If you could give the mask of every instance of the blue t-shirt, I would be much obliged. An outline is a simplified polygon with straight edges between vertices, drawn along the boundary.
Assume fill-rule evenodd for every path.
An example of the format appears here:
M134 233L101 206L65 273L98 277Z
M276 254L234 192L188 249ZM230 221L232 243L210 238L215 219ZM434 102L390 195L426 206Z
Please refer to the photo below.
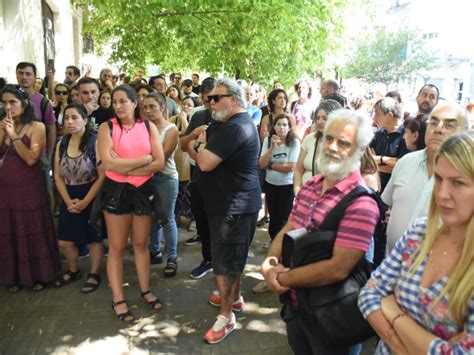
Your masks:
M215 169L209 172L201 172L201 177L198 183L205 201L205 209L208 214L219 215L257 213L261 207L261 192L258 178L259 138L257 131L247 112L242 112L232 116L227 122L216 122L207 128L207 140L206 149L220 157L222 161Z
M262 116L262 110L256 106L252 104L251 104L247 106L246 110L250 117L253 121L255 126L257 126L260 124Z

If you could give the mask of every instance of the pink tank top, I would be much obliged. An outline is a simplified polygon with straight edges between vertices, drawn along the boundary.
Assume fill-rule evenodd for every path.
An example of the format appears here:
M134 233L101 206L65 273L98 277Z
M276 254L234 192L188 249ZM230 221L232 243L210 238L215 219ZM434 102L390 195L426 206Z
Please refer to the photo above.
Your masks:
M113 128L112 133L113 148L114 150L120 158L134 158L141 157L148 154L151 154L152 150L150 140L150 135L143 121L136 122L134 126L129 130L121 129L116 119L112 119ZM127 176L116 172L106 171L106 176L114 181L122 183L128 183L136 187L139 187L151 178L153 174L146 176Z

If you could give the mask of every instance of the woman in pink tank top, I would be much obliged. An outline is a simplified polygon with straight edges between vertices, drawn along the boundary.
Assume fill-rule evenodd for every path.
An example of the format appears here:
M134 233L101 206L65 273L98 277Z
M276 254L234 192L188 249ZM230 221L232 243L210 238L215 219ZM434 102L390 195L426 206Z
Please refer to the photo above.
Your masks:
M135 262L141 296L155 311L161 308L161 301L149 290L149 275L150 265L148 247L148 238L151 226L151 214L154 209L154 194L150 178L164 167L164 156L157 128L153 125L148 125L136 114L137 96L135 89L128 85L123 85L116 87L112 93L112 105L117 117L109 122L102 124L99 129L98 145L99 151L106 173L106 178L103 188L102 206L106 222L109 240L109 252L107 260L107 272L113 296L112 308L119 319L126 322L134 321L134 317L125 303L123 292L123 259L130 230L131 231Z

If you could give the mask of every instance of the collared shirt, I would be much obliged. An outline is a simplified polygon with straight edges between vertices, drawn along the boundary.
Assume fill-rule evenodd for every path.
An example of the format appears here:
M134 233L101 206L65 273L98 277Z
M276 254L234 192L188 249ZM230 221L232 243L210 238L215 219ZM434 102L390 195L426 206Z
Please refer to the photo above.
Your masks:
M429 332L436 337L431 341L426 354L472 354L474 350L474 296L469 297L467 316L463 327L458 326L449 309L449 294L445 294L440 298L440 293L449 281L449 275L444 276L425 288L421 286L423 274L427 264L428 257L413 271L412 265L419 249L424 241L426 232L427 218L417 219L397 243L395 247L373 274L359 295L359 308L366 319L374 311L381 309L381 299L387 296L394 295L398 304L404 313ZM393 353L385 342L379 341L375 354L389 355ZM449 343L449 339L462 332L465 333L465 337L453 345Z
M382 200L388 205L392 207L391 216L387 228L387 240L389 250L393 249L395 243L403 234L406 231L414 217L415 208L424 194L425 196L422 200L426 200L426 192L424 192L429 180L427 165L427 151L426 149L410 153L406 155L398 161L393 170L392 175L382 195Z
M293 229L305 228L309 230L316 228L321 224L326 216L342 199L346 195L359 185L366 185L358 170L352 173L344 179L340 181L334 186L328 189L322 195L322 188L324 176L318 175L309 179L302 187L296 198L295 203L289 218L292 223ZM340 222L336 237L335 246L344 248L360 250L364 252L368 250L375 227L379 217L379 210L377 204L374 199L369 196L361 196L350 202L343 217Z
M370 144L370 148L374 149L376 155L390 157L394 157L399 159L409 152L406 146L404 138L404 125L399 125L401 126L394 131L389 133L383 129L378 130L375 134ZM379 173L381 181L381 187L383 191L390 178L391 174L387 173Z

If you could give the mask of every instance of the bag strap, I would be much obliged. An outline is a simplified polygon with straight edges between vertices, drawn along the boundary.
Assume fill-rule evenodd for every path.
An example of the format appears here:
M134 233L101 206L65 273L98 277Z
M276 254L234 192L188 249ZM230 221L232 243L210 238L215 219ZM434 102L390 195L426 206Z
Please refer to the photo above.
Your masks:
M45 97L43 96L40 103L40 108L42 116L42 120L43 124L45 121L45 117L44 117L46 112L47 106L49 102L49 100Z
M312 161L312 176L315 176L315 171L314 166L317 154L317 150L319 141L320 141L321 135L317 135L316 138L314 149Z

